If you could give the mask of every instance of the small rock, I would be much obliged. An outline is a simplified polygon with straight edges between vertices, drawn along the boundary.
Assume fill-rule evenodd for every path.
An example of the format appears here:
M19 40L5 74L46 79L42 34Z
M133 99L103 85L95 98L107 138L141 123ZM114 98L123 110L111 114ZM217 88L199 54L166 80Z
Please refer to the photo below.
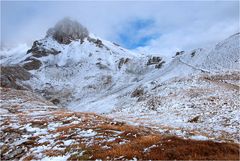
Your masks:
M188 121L188 122L193 123L197 123L200 117L201 116L197 116L189 120Z

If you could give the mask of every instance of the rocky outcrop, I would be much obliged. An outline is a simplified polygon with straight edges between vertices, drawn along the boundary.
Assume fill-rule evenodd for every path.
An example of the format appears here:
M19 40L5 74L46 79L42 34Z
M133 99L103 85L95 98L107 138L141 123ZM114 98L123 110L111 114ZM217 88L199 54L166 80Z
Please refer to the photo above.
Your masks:
M27 58L25 61L27 62L23 64L22 67L27 70L35 70L40 68L42 64L43 63L39 60L34 58Z
M31 76L31 74L23 68L21 66L17 65L15 66L2 66L0 67L1 73L0 79L1 81L1 87L9 88L20 89L28 89L30 88L26 86L21 83L21 81L29 80Z
M53 48L49 49L44 48L42 45L43 44L37 41L34 41L33 45L31 49L27 51L27 55L28 53L32 53L32 56L38 58L45 56L51 55L49 54L56 55L58 54L62 51L57 51L57 50Z
M76 21L74 21L69 18L64 18L64 19L58 22L54 27L55 28L50 28L47 32L47 37L50 36L51 36L57 41L62 44L70 44L72 40L79 40L83 41L84 38L88 37L89 33L88 30L79 23Z
M16 66L2 66L0 67L1 71L1 75L7 75L17 78L15 79L24 80L29 80L31 76L31 74L24 69L18 65L14 65Z
M154 56L150 58L149 59L147 63L147 65L159 64L158 63L163 59L160 57Z
M118 63L118 69L121 69L123 65L123 64L127 64L128 63L130 59L128 58L124 59L126 58L121 58Z
M161 68L162 66L165 62L166 61L163 61L161 57L155 56L151 57L148 59L147 65L155 65L155 68Z
M49 49L44 47L43 43L42 43L38 41L34 41L32 48L27 51L27 54L31 53L32 54L28 57L22 62L21 63L23 64L22 67L27 70L35 70L39 69L42 65L42 62L36 58L39 58L51 55L56 55L62 52L57 50L53 48L51 48Z
M98 47L101 48L105 48L106 50L110 50L107 46L103 44L102 40L89 37L86 39L90 42L95 44L97 48Z
M184 51L177 51L175 55L176 56L184 54Z

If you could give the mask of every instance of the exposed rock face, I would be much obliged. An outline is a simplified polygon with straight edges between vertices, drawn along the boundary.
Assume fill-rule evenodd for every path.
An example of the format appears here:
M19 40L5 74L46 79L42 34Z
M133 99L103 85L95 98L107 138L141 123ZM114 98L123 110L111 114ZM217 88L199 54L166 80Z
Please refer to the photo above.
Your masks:
M55 49L51 48L50 50L42 47L42 43L38 42L39 41L34 41L33 45L31 49L26 52L29 53L31 52L33 57L39 58L41 57L51 55L49 54L56 55L58 54L62 51L58 51Z
M44 47L44 46L41 42L37 41L34 41L32 48L27 51L27 55L29 53L31 53L31 56L30 56L23 61L23 68L27 70L35 70L40 68L42 64L43 63L39 60L35 58L39 58L50 55L56 55L62 52L57 50L53 48L51 48L49 49Z
M35 70L40 68L42 64L43 63L39 60L34 58L26 58L28 59L24 61L28 61L24 64L23 65L22 67L27 70Z
M15 66L2 66L0 67L1 71L1 75L7 75L15 77L16 79L23 80L29 80L31 76L31 74L21 67L17 65Z
M148 60L147 65L157 64L163 59L160 57L154 56L152 57Z
M119 61L118 65L118 69L121 69L123 65L124 64L128 63L130 59L129 58L123 59L125 58L121 58Z
M11 88L18 89L26 89L29 88L25 86L18 81L25 80L29 80L31 76L31 74L23 68L17 65L15 66L1 66L0 68L1 70L1 74L0 78L1 82L1 87Z
M96 46L97 47L101 48L105 48L106 50L110 50L107 46L103 44L103 42L99 39L97 39L89 37L86 39L90 42L94 43ZM81 42L82 44L82 41Z
M184 51L177 51L175 55L176 56L184 54Z
M68 18L64 18L64 19L60 21L56 24L54 28L50 28L47 32L47 36L51 36L57 41L60 43L64 44L68 44L71 43L72 40L78 40L78 39L82 41L84 38L88 37L89 33L88 30L76 21L74 21Z
M162 66L165 62L166 61L163 61L161 57L155 56L154 56L150 58L149 59L147 63L147 65L155 65L155 68L161 68Z

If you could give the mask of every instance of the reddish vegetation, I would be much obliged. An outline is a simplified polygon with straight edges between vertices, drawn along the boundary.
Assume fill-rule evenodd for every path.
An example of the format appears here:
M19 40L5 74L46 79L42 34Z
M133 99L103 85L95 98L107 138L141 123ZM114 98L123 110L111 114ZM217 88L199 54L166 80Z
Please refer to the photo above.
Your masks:
M239 160L239 145L235 144L221 143L217 143L209 141L186 140L175 137L162 137L158 135L150 135L146 136L139 137L134 140L130 143L115 147L109 150L100 152L95 155L94 158L117 158L123 156L127 159L131 159L134 157L140 159L149 160L209 160ZM152 145L156 145L156 147L151 148L149 151L144 153L143 149L147 147L151 147Z

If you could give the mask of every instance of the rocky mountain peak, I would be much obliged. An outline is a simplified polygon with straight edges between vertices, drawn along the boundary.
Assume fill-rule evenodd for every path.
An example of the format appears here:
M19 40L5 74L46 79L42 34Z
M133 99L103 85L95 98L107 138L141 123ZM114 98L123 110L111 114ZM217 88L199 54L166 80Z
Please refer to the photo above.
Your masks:
M84 38L88 37L89 33L87 29L78 22L67 17L68 18L65 18L56 23L56 25L52 28L50 28L47 32L47 37L51 36L57 41L62 44L68 44L73 40L81 40L81 42Z

